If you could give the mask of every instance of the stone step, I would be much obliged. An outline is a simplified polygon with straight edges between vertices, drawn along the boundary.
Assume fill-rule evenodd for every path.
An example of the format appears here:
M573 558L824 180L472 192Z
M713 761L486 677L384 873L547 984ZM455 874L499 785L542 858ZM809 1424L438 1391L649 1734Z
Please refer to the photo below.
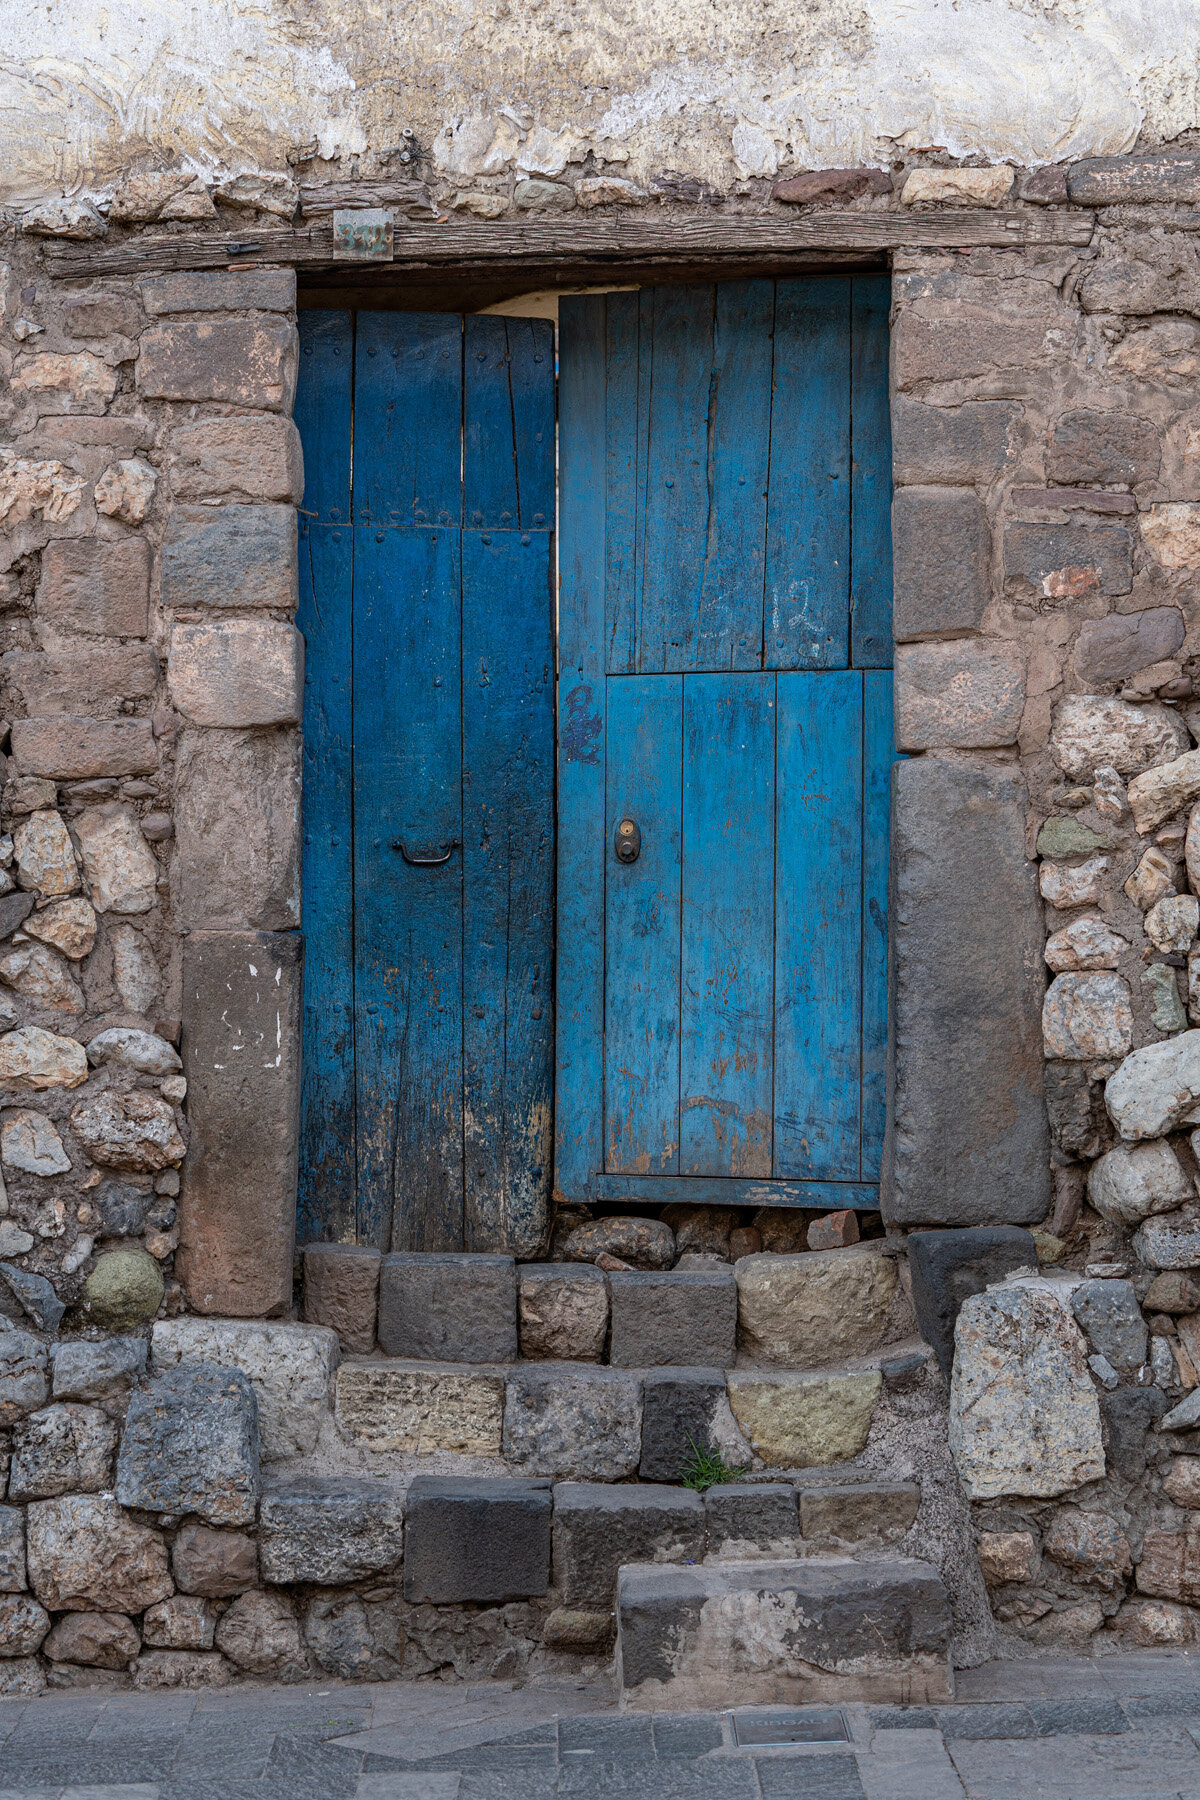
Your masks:
M926 1563L900 1558L859 1564L847 1558L678 1566L645 1563L622 1566L618 1579L618 1665L624 1703L636 1709L671 1711L745 1705L831 1701L928 1702L952 1699L949 1601L940 1576Z

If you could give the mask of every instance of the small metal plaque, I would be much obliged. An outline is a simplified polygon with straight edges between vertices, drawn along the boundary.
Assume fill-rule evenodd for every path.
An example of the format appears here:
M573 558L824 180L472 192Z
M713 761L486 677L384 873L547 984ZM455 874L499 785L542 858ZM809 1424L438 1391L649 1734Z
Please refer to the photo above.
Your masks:
M828 1742L848 1742L848 1737L844 1717L839 1709L813 1708L742 1709L733 1714L734 1738L738 1746L747 1747Z
M393 260L393 212L386 208L335 210L333 214L333 230L334 248L338 255L349 260L379 262Z

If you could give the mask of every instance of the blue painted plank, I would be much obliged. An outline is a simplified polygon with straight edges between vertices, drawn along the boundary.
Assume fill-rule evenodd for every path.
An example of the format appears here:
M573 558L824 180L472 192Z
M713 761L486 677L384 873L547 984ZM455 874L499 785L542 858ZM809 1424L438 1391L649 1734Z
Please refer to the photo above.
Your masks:
M783 1177L855 1180L859 1178L862 847L862 676L852 672L779 675L778 683L777 829L779 852L777 880L776 989L775 1173Z
M851 543L851 634L853 667L890 670L893 658L892 622L891 451L889 386L888 376L890 277L884 274L855 276L852 281L852 520Z
M690 667L697 670L758 669L763 666L765 554L771 406L772 331L774 312L774 283L767 281L719 284L715 290L715 325L711 381L711 423L706 554Z
M645 502L644 551L635 670L644 673L691 670L696 667L698 623L708 544L709 514L709 417L715 293L710 286L653 289L653 335L649 406L649 438L644 480Z
M557 708L558 771L557 979L555 1189L564 1198L586 1199L603 1164L603 1072L605 812L604 673L605 613L605 297L563 297L559 314L560 622Z
M681 808L682 676L614 677L607 682L607 814L605 830L606 881L605 1082L605 1169L655 1175L679 1169ZM613 846L618 823L631 817L641 831L641 856L626 866L616 859Z
M554 788L552 538L548 532L464 532L463 537L463 918L464 1240L466 1249L536 1256L546 1232L552 1149Z
M862 1125L861 1168L863 1179L879 1179L886 1113L888 886L891 771L895 755L891 671L872 671L864 674L863 784L862 985Z
M680 1174L763 1176L771 1174L774 881L775 679L771 674L693 674L684 680L681 973Z
M393 525L459 525L461 521L462 385L462 318L458 314L361 313L357 314L356 357L354 521Z
M345 526L350 520L351 490L351 431L353 396L354 320L350 312L312 309L298 313L300 355L294 418L304 450L305 486L301 517Z
M460 637L460 534L452 530L365 528L355 532L355 863L359 1239L387 1249L459 1250L463 1235L462 1108L462 868ZM436 866L420 866L405 858L438 858L450 854Z
M513 403L513 429L518 477L518 522L522 531L553 529L555 522L556 439L555 430L554 327L550 321L535 319L507 319L509 364Z
M604 1174L596 1179L595 1192L598 1199L664 1205L674 1203L723 1206L760 1206L804 1208L823 1213L839 1209L872 1210L879 1208L878 1185L865 1183L797 1182L743 1178L666 1175L654 1176Z
M850 279L819 277L778 282L776 294L766 586L765 667L780 669L840 669L849 665L850 453Z
M480 315L466 317L464 339L464 512L467 527L550 530L554 521L554 426L553 327L549 321Z
M605 356L606 511L605 520L606 573L605 578L606 666L609 673L628 673L636 667L638 628L639 529L643 513L642 461L639 456L646 420L639 380L643 339L640 325L641 293L622 293L607 297Z

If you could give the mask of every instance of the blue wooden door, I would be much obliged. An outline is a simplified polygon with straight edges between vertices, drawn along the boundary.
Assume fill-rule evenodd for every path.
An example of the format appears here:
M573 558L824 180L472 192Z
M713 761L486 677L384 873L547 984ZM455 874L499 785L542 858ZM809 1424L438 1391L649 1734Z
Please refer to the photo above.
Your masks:
M302 1107L300 1229L303 1234L401 1249L535 1250L542 1236L550 1177L553 1020L554 729L553 710L554 343L549 323L488 317L303 311L296 415L305 448L306 488L301 520L301 626L306 642L303 917L307 948Z
M890 502L886 276L670 287L563 300L560 312L560 557L558 1019L556 1187L565 1197L869 1207L876 1203L884 1121L888 800L892 758ZM641 834L636 861L617 854L626 820Z

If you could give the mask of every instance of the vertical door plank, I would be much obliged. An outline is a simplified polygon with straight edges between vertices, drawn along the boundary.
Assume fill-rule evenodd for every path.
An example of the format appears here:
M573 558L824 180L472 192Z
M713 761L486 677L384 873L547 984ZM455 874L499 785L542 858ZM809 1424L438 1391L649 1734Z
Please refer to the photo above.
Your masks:
M603 1169L604 845L605 802L604 687L605 601L605 365L606 309L604 296L563 297L559 316L560 622L557 708L558 792L557 973L555 1186L564 1198L585 1199L593 1190L593 1177Z
M691 669L761 669L763 652L763 602L771 405L772 334L775 285L769 281L718 284L715 290L710 470L711 502L708 510L706 555Z
M611 1173L671 1174L679 1169L679 1048L682 676L611 677L607 684L607 817L605 831L606 882L605 1107L605 1168ZM631 817L641 830L641 855L632 865L619 864L613 852L614 832L624 817Z
M460 641L460 539L455 530L364 528L355 533L355 847L359 1241L400 1249L460 1249L462 1244L462 865ZM439 866L412 866L397 845L414 857L451 856Z
M683 854L681 948L680 1174L769 1176L771 1160L774 883L775 677L745 674L685 676L683 732Z
M891 770L895 757L891 671L872 671L864 674L863 778L862 991L862 1180L879 1180L886 1110L888 887Z
M463 535L463 917L464 1233L466 1249L535 1255L543 1238L550 1181L552 1141L554 761L551 534L467 531Z
M555 524L556 422L554 366L554 326L546 319L506 319L518 481L518 522L522 530L552 530Z
M553 327L549 321L481 315L466 317L464 339L464 514L467 527L536 530L551 530L554 520L554 428Z
M777 807L776 1057L774 1173L778 1176L855 1180L859 1177L861 1002L862 811L862 676L851 672L779 675Z
M851 620L852 662L854 667L880 669L892 667L892 631L891 446L888 368L890 277L882 275L855 276L852 280L852 487Z
M605 520L606 545L605 610L608 673L633 671L637 652L638 586L638 529L641 515L639 381L641 336L639 292L608 295L606 310L606 373L605 406L607 510Z
M696 668L697 631L708 541L709 511L709 424L712 365L714 289L708 286L653 289L653 339L649 402L649 443L645 479L645 532L639 634L635 666L639 672L680 671Z
M850 453L850 279L825 277L777 282L774 347L770 493L768 505L765 640L765 667L781 669L841 669L849 660Z
M355 471L354 504L356 522L395 525L459 525L461 521L462 319L458 314L358 313L356 334Z
M323 523L348 524L351 514L351 437L353 394L354 322L351 312L312 309L298 313L300 361L293 417L303 445L305 485L301 524L305 515Z

